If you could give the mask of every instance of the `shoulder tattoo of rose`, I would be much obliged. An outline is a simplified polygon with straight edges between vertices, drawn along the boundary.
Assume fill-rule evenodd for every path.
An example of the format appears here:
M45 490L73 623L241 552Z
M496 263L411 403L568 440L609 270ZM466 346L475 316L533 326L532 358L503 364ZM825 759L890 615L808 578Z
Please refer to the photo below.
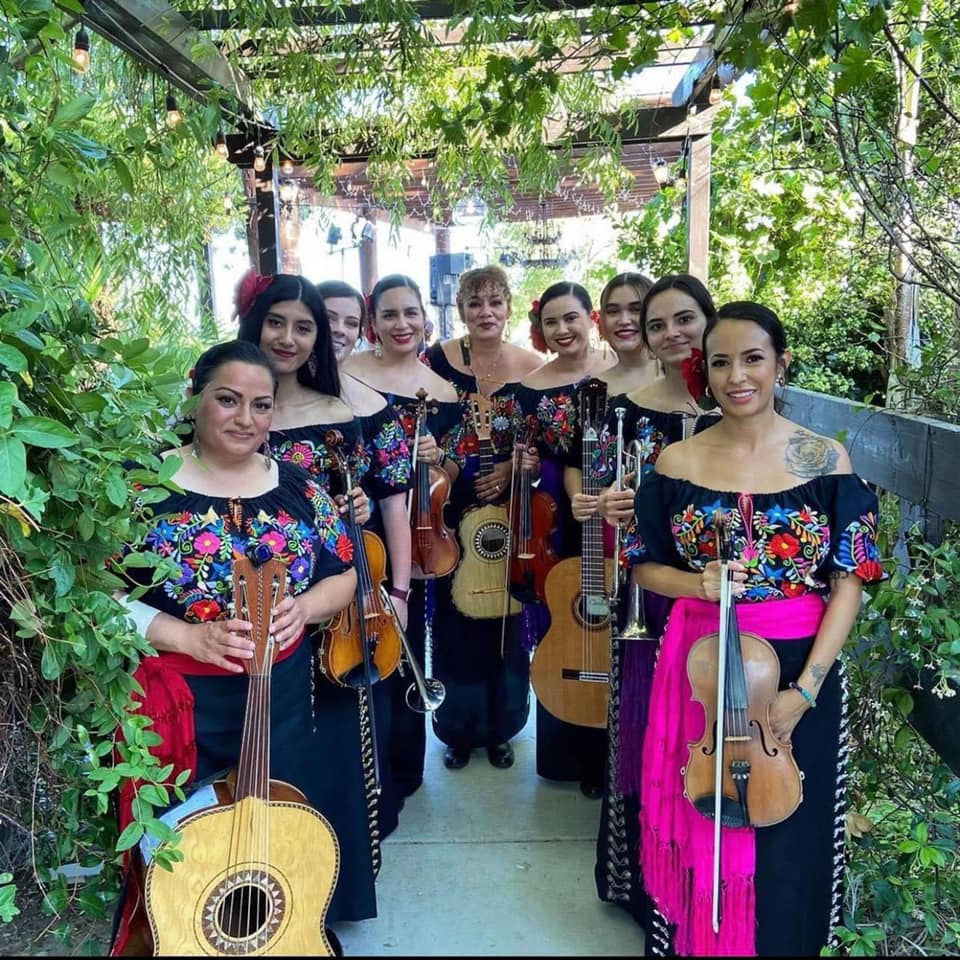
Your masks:
M827 475L835 472L839 458L837 451L828 440L803 430L799 430L788 440L784 458L787 472L804 479Z

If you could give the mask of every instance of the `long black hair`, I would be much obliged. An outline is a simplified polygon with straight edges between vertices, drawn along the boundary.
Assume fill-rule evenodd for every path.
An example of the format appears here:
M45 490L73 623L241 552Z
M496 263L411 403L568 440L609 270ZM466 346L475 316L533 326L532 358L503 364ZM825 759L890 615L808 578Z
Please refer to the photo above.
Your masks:
M655 296L667 290L676 289L690 296L698 305L704 314L708 324L716 318L717 311L712 297L703 283L693 275L687 274L673 274L663 276L652 285L643 298L640 317L641 327L641 334L646 345L650 347L647 329L647 321L650 304Z
M298 382L311 389L330 396L340 397L340 379L333 347L329 323L323 301L315 285L300 275L278 274L273 276L269 284L255 299L247 311L239 317L239 327L236 339L260 345L263 322L272 305L284 301L298 301L304 304L312 314L316 325L316 339L310 358L296 372Z

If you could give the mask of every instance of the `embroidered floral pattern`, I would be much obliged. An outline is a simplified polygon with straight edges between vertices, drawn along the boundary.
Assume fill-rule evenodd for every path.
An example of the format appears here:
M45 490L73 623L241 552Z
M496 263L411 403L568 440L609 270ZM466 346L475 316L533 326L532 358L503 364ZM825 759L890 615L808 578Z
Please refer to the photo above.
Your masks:
M373 476L379 483L388 488L399 487L405 488L409 486L412 476L412 463L410 451L402 424L397 420L391 419L383 421L378 431L372 438L367 448L367 452L370 459Z
M553 396L545 395L539 399L535 413L528 418L527 425L547 448L554 454L569 451L575 437L576 429L576 411L573 398L570 394L560 393Z
M331 480L331 472L336 466L330 450L319 436L303 436L295 441L286 438L282 432L276 432L271 435L271 446L274 458L284 462L288 462L307 470L323 486L329 490ZM359 484L367 473L371 466L370 456L358 431L356 435L348 438L347 461L350 468L354 484ZM319 435L322 431L316 430L311 433Z
M315 527L280 510L273 517L261 510L254 517L245 518L240 530L212 509L203 514L185 511L158 518L146 536L145 548L179 564L180 576L167 579L163 588L166 596L183 608L185 619L190 622L203 622L229 617L232 598L232 564L234 556L243 555L251 540L269 545L273 553L287 563L290 588L295 595L309 588L314 567L318 532L323 546L344 562L352 560L352 546L332 501L312 482L308 491L318 519Z
M848 524L844 530L837 548L835 559L837 566L854 573L866 582L881 580L887 576L879 560L879 552L876 542L876 517L871 511Z
M798 597L811 589L822 591L826 584L814 576L829 554L832 545L827 515L805 504L798 509L776 504L765 511L755 510L751 530L745 530L743 518L738 510L726 508L717 500L705 505L688 504L684 510L671 516L671 529L678 548L691 567L700 571L716 555L714 515L721 510L733 535L734 555L746 565L748 573L745 601Z

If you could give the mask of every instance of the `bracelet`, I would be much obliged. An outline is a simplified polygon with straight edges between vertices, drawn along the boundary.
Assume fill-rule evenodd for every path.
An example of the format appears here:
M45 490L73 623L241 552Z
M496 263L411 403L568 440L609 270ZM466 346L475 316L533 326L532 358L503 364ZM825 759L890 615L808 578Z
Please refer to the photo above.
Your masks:
M439 455L437 460L435 461L436 465L442 467L445 462L447 455L445 451L439 448Z
M790 689L795 690L800 693L807 702L811 708L815 708L817 704L814 696L807 690L796 682L790 682L788 685Z
M390 596L408 602L410 590L391 586L388 592Z

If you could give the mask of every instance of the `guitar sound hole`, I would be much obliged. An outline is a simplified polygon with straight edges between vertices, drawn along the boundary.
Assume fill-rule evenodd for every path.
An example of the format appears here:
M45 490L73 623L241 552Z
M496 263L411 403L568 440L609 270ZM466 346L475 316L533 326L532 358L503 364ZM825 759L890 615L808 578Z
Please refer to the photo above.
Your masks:
M477 531L474 538L474 543L477 554L484 560L492 561L502 559L506 556L507 538L507 529L499 523L488 523L481 526Z
M609 618L609 603L606 597L580 595L578 602L578 613L581 621L589 627L594 628L602 627Z
M232 939L241 940L251 937L265 925L268 915L269 902L266 893L257 886L245 885L236 888L227 894L220 903L217 917L218 925L225 935Z

